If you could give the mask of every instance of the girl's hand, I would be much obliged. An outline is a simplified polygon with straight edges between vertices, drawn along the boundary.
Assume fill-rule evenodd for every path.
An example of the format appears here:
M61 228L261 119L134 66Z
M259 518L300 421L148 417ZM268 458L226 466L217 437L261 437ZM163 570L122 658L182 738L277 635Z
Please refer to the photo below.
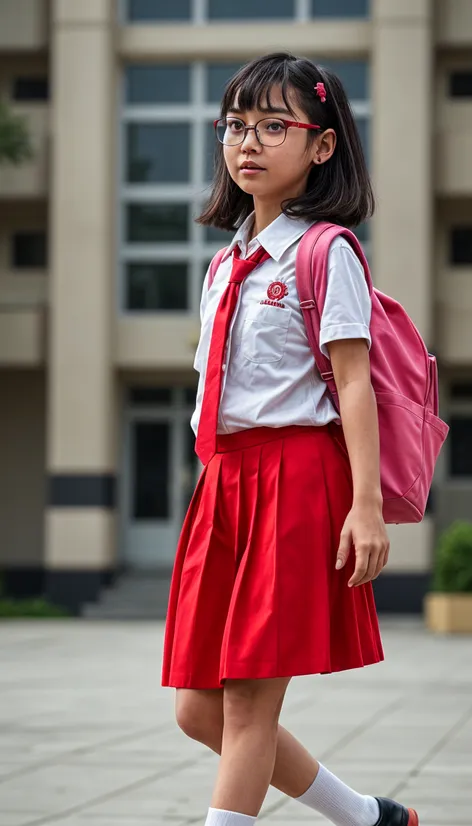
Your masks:
M336 570L345 567L352 545L354 545L356 557L355 571L348 583L349 587L362 585L372 580L376 579L388 561L390 544L382 514L382 508L375 504L354 505L346 518L341 534L337 557Z

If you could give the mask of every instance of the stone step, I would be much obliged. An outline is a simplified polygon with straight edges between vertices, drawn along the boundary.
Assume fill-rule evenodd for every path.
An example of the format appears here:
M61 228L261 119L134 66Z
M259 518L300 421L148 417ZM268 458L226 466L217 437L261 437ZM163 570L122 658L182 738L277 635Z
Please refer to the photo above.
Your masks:
M102 592L98 602L85 605L81 615L90 619L164 619L166 614L170 581L169 575L142 574L123 574L115 584Z

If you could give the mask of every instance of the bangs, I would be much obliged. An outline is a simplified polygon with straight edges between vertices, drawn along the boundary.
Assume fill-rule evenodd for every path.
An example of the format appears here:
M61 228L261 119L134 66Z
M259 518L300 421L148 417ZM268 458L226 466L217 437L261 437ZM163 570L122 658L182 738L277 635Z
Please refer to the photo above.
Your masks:
M245 66L233 77L226 90L222 102L221 113L223 117L231 110L235 109L240 111L265 110L277 112L278 108L271 98L274 88L280 90L285 106L294 118L295 113L289 99L290 91L298 97L296 88L290 81L288 64L268 65L261 61L259 63Z

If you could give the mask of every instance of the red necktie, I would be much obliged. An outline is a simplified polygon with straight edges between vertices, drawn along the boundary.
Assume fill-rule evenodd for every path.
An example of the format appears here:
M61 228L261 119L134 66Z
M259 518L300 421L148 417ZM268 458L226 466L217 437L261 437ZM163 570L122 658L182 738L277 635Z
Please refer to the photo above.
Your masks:
M239 259L240 250L238 246L234 251L232 269L228 285L222 296L215 315L207 364L204 392L195 448L196 453L205 466L215 453L219 406L220 402L223 366L227 338L231 320L237 303L241 283L256 266L268 259L270 255L261 246L247 259Z

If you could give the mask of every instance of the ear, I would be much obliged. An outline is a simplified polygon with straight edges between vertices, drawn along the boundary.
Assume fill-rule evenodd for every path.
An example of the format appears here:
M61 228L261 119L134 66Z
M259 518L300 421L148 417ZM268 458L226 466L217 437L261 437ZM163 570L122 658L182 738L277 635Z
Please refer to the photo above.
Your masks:
M325 163L331 158L335 150L337 139L335 131L332 129L326 129L317 139L314 146L314 150L313 161L314 165Z

